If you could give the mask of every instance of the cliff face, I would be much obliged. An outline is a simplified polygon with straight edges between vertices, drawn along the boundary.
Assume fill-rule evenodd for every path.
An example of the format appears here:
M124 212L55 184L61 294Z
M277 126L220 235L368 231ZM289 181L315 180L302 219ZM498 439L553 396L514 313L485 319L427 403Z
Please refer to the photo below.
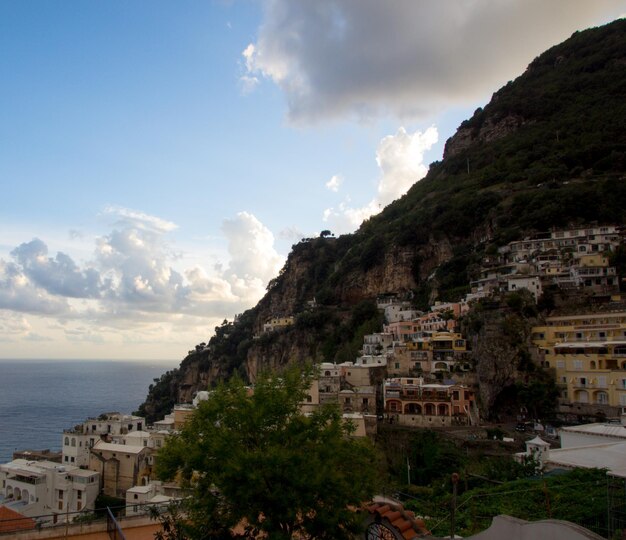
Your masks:
M432 164L426 177L417 183L401 198L367 221L353 235L314 238L295 244L281 273L269 283L267 294L254 308L241 315L237 321L217 328L207 347L187 356L179 369L163 377L150 392L142 410L152 418L165 413L173 401L190 401L193 393L235 373L253 381L259 370L296 362L350 359L364 330L375 331L376 315L366 303L382 293L397 293L424 310L434 299L455 300L467 293L486 253L497 253L497 248L525 235L575 223L623 223L626 204L626 68L626 21L622 20L597 29L580 32L535 59L523 75L496 92L489 103L464 122L447 142L443 160ZM486 403L494 401L499 389L515 377L511 350L494 343L476 343L476 350L499 358L502 365L478 364ZM264 322L276 316L296 316L293 328L259 338ZM318 307L309 312L308 304L315 298Z
M469 148L473 145L479 143L488 143L502 138L512 134L529 121L519 115L513 114L509 114L501 118L488 117L478 126L461 126L453 136L447 140L443 155L444 159L458 155ZM481 108L475 114L473 119L476 119L483 113Z

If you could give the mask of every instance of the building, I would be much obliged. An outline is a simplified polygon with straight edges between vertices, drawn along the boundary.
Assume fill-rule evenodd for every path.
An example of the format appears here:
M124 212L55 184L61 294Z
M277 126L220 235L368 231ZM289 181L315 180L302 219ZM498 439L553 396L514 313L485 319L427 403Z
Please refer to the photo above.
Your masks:
M127 490L136 485L149 483L152 471L150 463L151 452L148 447L108 443L99 440L90 450L89 469L100 473L102 491L108 496L124 498Z
M289 316L285 317L274 317L266 321L266 322L263 326L263 332L266 333L275 331L284 328L286 328L294 324L294 320L295 320L293 316Z
M94 509L96 498L99 492L99 474L93 471L85 470L48 461L30 461L18 459L5 464L0 465L0 494L4 499L4 505L25 516L40 516L49 515L52 522L64 521L72 513Z
M146 425L145 418L116 412L102 414L97 418L89 418L72 429L64 430L62 437L62 464L67 465L72 465L80 467L89 467L89 450L100 440L110 441L114 436L122 436L135 431L141 431Z
M542 293L542 286L540 277L537 274L527 275L514 274L505 278L508 293L524 289L528 290L533 296L536 303Z
M163 511L167 510L168 505L175 499L173 497L163 494L162 482L154 482L143 486L134 486L126 491L126 516L131 516L149 513L151 509L155 509Z
M561 391L561 412L579 415L595 415L617 417L626 406L626 311L587 313L576 315L550 317L546 319L546 325L533 327L531 337L538 350L543 366L551 370Z
M580 425L564 427L559 430L559 435L562 449L611 443L626 442L626 428L622 424L610 423L592 423L590 424Z
M384 409L386 417L389 421L411 426L426 427L437 427L474 424L478 419L476 409L474 392L463 385L427 384L420 378L395 378L384 381Z

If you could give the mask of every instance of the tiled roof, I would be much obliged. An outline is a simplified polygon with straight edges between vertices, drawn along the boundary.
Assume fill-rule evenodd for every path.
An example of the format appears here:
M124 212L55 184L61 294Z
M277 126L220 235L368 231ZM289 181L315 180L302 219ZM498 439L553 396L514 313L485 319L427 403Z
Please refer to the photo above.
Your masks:
M13 532L13 531L34 529L36 526L35 522L32 518L26 517L19 513L5 506L0 506L0 533Z
M401 504L397 502L387 501L382 502L374 502L366 506L368 512L376 518L387 522L406 540L411 540L421 538L431 534L426 527L423 520L415 517L413 512L405 510Z

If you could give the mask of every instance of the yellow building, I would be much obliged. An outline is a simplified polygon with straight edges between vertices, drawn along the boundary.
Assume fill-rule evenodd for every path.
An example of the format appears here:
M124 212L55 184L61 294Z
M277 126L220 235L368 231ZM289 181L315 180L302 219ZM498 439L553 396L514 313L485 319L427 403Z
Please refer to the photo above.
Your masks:
M539 348L544 367L554 370L557 385L560 387L562 400L574 413L591 414L602 412L608 415L619 414L621 408L626 407L626 311L554 317L547 318L545 326L534 327L532 333L533 343Z
M293 316L286 317L275 317L268 320L263 326L263 332L265 333L270 332L293 325L295 320Z

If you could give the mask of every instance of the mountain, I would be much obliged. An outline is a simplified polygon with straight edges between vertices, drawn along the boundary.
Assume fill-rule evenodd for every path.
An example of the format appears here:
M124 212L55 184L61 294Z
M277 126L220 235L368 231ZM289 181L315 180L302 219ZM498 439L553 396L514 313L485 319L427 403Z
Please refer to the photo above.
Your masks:
M356 233L335 238L325 233L318 238L305 239L294 246L280 274L268 284L267 294L254 308L217 328L209 343L196 346L176 370L169 371L153 384L140 412L151 419L164 415L175 402L189 401L194 393L236 372L252 381L259 369L274 368L291 362L353 360L364 334L380 329L381 319L373 300L382 293L396 293L424 309L435 300L457 300L469 291L469 283L477 274L482 258L508 242L555 227L593 223L624 224L626 200L626 19L573 34L569 39L538 56L521 76L494 93L489 103L463 122L446 144L443 160L432 164L425 178L415 183L407 194L361 225ZM293 315L295 324L270 333L260 332L268 319ZM314 298L318 304L313 310L306 307Z

